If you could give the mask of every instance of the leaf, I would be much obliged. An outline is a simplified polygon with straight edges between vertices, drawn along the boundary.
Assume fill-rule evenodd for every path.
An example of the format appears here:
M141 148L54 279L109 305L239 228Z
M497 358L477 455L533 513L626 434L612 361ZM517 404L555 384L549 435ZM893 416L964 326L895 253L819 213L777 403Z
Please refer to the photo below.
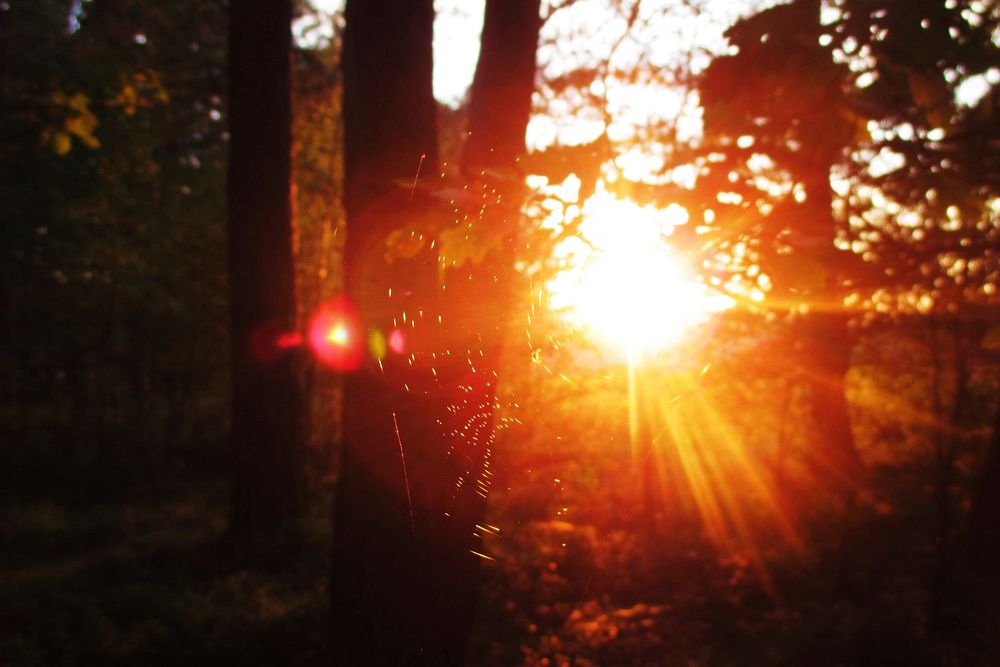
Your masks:
M89 113L89 98L85 95L81 93L77 93L70 97L66 105L67 107L82 114Z
M60 156L68 154L71 150L72 142L70 135L61 131L54 131L51 136L51 141L54 152Z
M575 174L581 181L580 199L584 200L592 193L596 182L600 177L601 166L614 156L606 134L601 134L598 138L589 143L570 145L555 144L543 150L530 153L525 160L525 166L528 173L543 175L549 178L550 183L561 183L571 174Z
M84 145L92 149L97 149L100 145L98 139L94 136L94 132L97 128L98 124L97 117L86 111L77 116L69 118L65 121L64 126L65 132L77 137Z
M486 249L469 226L462 225L443 231L439 236L439 250L441 262L444 268L459 266L468 261L479 262L485 255Z
M387 236L385 242L386 248L384 254L385 260L390 263L403 259L412 259L418 255L425 245L425 235L410 227L392 230Z

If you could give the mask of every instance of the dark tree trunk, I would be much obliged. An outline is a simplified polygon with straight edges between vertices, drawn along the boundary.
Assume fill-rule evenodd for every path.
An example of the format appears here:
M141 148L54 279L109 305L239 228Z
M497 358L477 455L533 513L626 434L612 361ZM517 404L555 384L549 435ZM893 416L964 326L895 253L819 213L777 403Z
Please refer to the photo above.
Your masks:
M834 586L845 594L853 594L852 589L856 587L857 536L854 518L859 491L866 485L864 467L855 445L846 390L846 382L855 340L849 326L851 317L840 296L844 278L852 276L858 258L834 247L836 223L834 219L829 175L836 153L816 151L814 166L803 183L806 195L799 217L798 227L803 236L815 240L799 250L808 264L821 268L823 276L822 284L805 286L803 303L809 311L797 316L793 329L796 345L798 374L803 380L803 395L812 430L806 462L817 485L833 502L842 506L843 518L840 529L829 533L836 538L830 546Z
M355 218L392 189L395 180L414 181L419 172L431 176L437 169L436 109L432 86L433 4L431 0L356 0L346 5L342 56L344 137L344 204L347 215ZM354 228L351 232L347 250L354 255L373 231Z
M969 551L972 563L980 572L995 576L1000 573L1000 497L1000 401L998 401L988 445L986 458L974 496L969 518L968 537Z
M942 355L937 343L936 327L932 327L930 338L932 349L932 395L933 414L940 426L933 435L934 441L933 489L935 524L932 540L934 556L929 578L928 621L928 631L933 634L943 629L947 610L947 595L951 578L953 507L951 487L954 477L956 457L965 447L968 431L970 400L969 390L970 374L966 345L959 320L953 320L949 327L953 344L955 388L950 407L950 414L945 414L941 393L943 370Z
M854 441L846 392L846 376L850 368L854 337L849 327L850 315L840 297L843 280L856 272L858 258L833 246L836 224L833 215L833 194L829 184L829 175L837 152L816 151L814 167L803 181L806 197L802 205L798 226L804 237L817 240L811 245L799 250L807 261L823 269L823 285L815 285L808 301L809 311L799 318L796 328L801 376L806 380L805 397L814 430L810 455L813 471L821 483L849 505L853 504L861 479L862 466Z
M495 264L492 260L442 271L437 249L425 242L414 254L388 261L384 254L392 234L429 215L452 215L433 208L418 185L423 176L437 175L435 109L431 84L432 4L429 0L348 2L344 40L345 204L348 222L347 285L368 329L387 335L398 329L405 333L406 353L372 360L346 378L343 453L334 514L334 555L332 589L336 659L341 665L459 665L464 659L476 594L482 517L490 473L498 341ZM513 156L523 152L525 112ZM488 10L485 35L497 19ZM532 70L525 95L530 109ZM501 68L489 67L493 77L504 76ZM496 163L479 162L480 171Z
M459 665L464 651L461 609L449 603L449 587L456 585L445 570L456 558L473 558L443 536L445 518L440 497L450 482L438 419L446 403L433 386L428 369L406 367L418 333L407 328L407 359L366 360L361 369L346 375L344 386L343 444L334 511L334 546L331 588L334 663L341 665ZM437 171L435 110L432 88L432 40L433 8L431 0L349 0L345 10L346 26L342 53L345 166L344 202L347 219L346 290L361 313L364 328L387 334L402 321L403 313L431 312L436 296L436 266L425 250L410 259L387 263L384 258L387 237L398 227L429 212L421 196L407 196L398 185ZM422 352L433 343L432 336L425 336Z
M469 105L469 134L463 151L462 168L465 173L475 173L485 169L513 169L525 150L525 131L530 116L536 66L537 41L541 25L540 0L491 0L486 3L480 54L476 69Z
M491 436L496 426L496 391L507 326L516 301L518 277L514 269L520 208L524 193L524 175L518 163L526 151L525 138L534 86L538 37L541 26L540 0L488 0L486 4L480 52L470 94L467 140L463 149L461 170L474 192L480 192L482 208L469 212L478 216L478 224L498 230L499 242L494 244L479 262L468 262L447 272L452 317L465 322L466 338L480 349L480 358L476 363L480 381L470 385L474 390L466 400L466 408L456 415L461 422L469 421L477 409L481 429ZM485 497L470 496L465 506L465 522L474 525L482 520L485 509ZM489 458L476 453L481 474L488 472Z
M227 192L229 223L229 281L231 315L233 492L231 526L235 535L249 536L276 529L302 510L303 403L295 359L291 354L279 354L273 343L279 332L294 330L296 318L291 213L291 0L232 0L229 20L230 58L229 129L231 135Z

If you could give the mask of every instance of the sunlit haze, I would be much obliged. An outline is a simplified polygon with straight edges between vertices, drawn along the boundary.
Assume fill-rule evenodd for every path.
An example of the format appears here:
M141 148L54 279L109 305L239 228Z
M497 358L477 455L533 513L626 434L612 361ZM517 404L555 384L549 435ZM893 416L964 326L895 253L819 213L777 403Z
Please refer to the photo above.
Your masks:
M713 292L697 281L684 260L669 244L669 234L677 224L685 224L687 216L682 208L655 209L617 198L601 189L584 203L579 234L564 241L556 250L556 255L566 263L548 284L552 307L570 322L590 332L604 343L631 356L663 349L680 343L693 328L733 304L729 297Z

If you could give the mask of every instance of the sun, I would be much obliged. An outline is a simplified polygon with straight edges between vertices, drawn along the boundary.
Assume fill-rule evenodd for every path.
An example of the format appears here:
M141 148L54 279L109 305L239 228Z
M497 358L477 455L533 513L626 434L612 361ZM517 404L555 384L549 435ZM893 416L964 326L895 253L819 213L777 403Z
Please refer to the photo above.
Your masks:
M731 299L710 289L700 282L680 254L669 245L669 235L674 227L687 222L687 212L677 205L659 209L620 199L600 188L581 206L582 220L578 234L559 245L555 253L563 268L547 284L552 308L571 324L583 329L603 344L623 353L630 359L680 345L691 331L717 313L731 306Z

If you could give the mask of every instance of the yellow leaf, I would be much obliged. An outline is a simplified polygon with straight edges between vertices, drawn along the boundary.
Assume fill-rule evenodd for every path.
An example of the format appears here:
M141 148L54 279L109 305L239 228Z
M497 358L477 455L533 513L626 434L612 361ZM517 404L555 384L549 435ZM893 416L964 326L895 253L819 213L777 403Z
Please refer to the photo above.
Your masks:
M71 149L72 143L70 135L61 131L57 131L52 134L51 140L53 149L57 155L66 155Z
M79 136L80 141L87 147L92 149L96 149L100 147L100 143L98 139L94 136L90 134Z
M400 259L412 259L424 248L425 236L411 227L394 230L388 234L385 241L386 249L384 255L385 260L390 263Z
M67 106L71 109L83 113L88 111L89 100L86 95L79 93L75 93L68 101Z
M97 129L98 123L96 116L88 112L68 119L64 123L65 132L77 137L83 144L90 148L95 149L99 147L99 142L93 133Z
M439 254L443 269L460 266L467 262L480 263L491 250L499 243L499 239L481 230L482 224L471 228L467 225L459 225L446 230L441 233L439 239Z

